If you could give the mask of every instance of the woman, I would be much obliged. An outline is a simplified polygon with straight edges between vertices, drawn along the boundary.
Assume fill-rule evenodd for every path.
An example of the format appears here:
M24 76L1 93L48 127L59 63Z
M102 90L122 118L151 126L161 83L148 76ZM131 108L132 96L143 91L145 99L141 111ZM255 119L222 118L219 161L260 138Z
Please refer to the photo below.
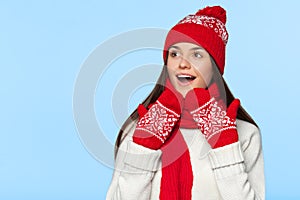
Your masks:
M225 61L225 48L228 38L228 34L225 26L226 20L226 12L221 6L213 6L199 10L196 14L187 16L172 28L167 35L163 56L165 65L154 89L145 100L130 116L120 130L116 144L116 158L114 175L106 199L139 199L183 200L198 199L213 200L222 199L226 200L259 199L265 199L265 191L263 158L259 128L254 121L241 105L239 100L234 98L222 76L224 71Z

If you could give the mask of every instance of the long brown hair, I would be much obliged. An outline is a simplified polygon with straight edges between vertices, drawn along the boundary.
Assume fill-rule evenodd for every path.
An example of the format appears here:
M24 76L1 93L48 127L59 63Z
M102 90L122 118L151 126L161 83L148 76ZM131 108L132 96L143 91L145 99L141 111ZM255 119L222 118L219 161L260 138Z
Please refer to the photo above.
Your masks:
M152 103L154 103L158 98L164 90L164 85L166 80L168 76L167 67L165 66L164 65L161 73L153 89L150 93L145 99L142 103L146 108ZM221 94L221 96L226 97L226 100L224 99L228 107L230 104L235 98L229 88L223 77L219 72L216 64L214 60L211 58L212 63L214 71L214 74L212 78L211 82L216 82L220 90L221 91L225 91L225 94ZM116 157L117 150L125 137L126 137L127 133L124 133L125 128L133 121L137 119L138 119L138 113L136 108L127 119L122 126L118 134L118 136L115 143L115 155ZM258 127L258 126L252 118L242 106L240 106L238 110L237 117L237 118L248 122Z

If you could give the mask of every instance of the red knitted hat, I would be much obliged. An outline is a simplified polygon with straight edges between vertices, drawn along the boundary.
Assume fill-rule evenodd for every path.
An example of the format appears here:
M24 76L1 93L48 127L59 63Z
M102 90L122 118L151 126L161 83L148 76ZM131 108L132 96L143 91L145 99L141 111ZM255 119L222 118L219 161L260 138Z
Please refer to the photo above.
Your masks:
M165 64L167 63L167 53L170 46L176 43L183 42L190 42L201 46L212 56L216 63L222 75L224 73L225 59L225 47L227 43L228 39L228 33L225 26L226 20L226 11L222 7L218 6L214 6L212 7L206 7L203 9L199 10L196 14L187 16L183 19L170 30L166 38L163 56Z

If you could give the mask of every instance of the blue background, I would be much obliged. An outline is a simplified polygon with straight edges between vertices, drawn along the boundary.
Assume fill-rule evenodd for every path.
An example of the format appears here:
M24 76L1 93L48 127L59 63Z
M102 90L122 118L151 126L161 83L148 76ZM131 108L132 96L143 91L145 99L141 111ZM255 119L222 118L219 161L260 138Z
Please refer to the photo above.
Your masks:
M72 99L75 81L81 65L95 47L115 35L134 29L148 27L170 28L180 19L206 5L220 4L227 9L228 17L227 28L230 34L227 50L225 77L235 95L241 99L244 106L259 124L262 132L265 161L267 199L299 199L300 161L298 157L300 153L299 146L299 85L299 52L300 40L299 11L300 1L294 0L262 0L243 1L237 0L225 1L191 1L167 0L139 1L135 0L121 1L60 1L56 0L50 1L7 1L0 1L0 64L1 68L0 79L0 199L65 199L104 199L111 179L112 169L101 164L90 155L80 141L73 118ZM113 64L116 75L122 69L151 62L162 63L161 53L156 51L150 52L145 51L126 56ZM105 112L107 117L101 118L104 114L101 109L104 92L97 91L96 98L97 117L108 120L105 134L113 144L118 130L112 119L111 114ZM145 97L151 87L147 87L141 91L137 91L130 102L128 113ZM110 84L108 78L106 84Z

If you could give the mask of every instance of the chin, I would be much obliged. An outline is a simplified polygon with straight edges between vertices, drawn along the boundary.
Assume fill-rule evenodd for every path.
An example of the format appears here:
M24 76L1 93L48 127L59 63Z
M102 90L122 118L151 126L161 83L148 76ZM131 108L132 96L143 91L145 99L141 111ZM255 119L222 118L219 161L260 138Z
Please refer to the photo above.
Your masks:
M183 97L185 97L188 92L194 88L180 88L182 89L177 89L177 91L181 94L182 94Z

